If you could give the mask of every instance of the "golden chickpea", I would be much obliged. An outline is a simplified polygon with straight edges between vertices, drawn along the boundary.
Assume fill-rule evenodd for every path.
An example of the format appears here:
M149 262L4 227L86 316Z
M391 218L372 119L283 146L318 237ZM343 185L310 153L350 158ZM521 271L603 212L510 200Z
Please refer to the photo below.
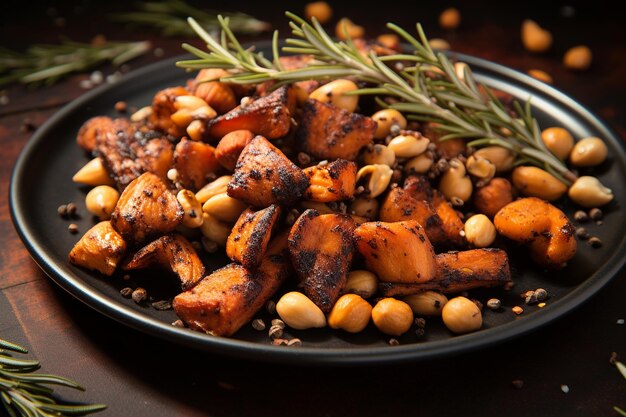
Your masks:
M592 62L592 53L589 47L582 45L570 48L565 54L563 59L563 63L565 67L572 70L581 71L587 70L590 66Z
M496 172L496 168L494 164L486 158L476 157L475 155L471 155L466 162L466 169L468 173L477 178L482 180L487 181L494 177Z
M575 144L569 156L570 163L577 167L589 167L596 166L604 162L608 154L608 150L606 145L603 140L597 137L588 137L582 139Z
M247 205L239 200L231 197L225 192L213 196L204 203L201 210L211 215L221 222L230 223L235 223L241 214L247 207Z
M482 314L477 305L466 297L456 297L450 300L449 300L443 308L442 317L444 323L448 329L455 333L460 334L471 332L480 329L482 325Z
M331 7L327 2L323 1L317 1L306 4L304 12L306 18L310 20L314 17L320 22L318 23L324 24L330 21L333 15L333 11Z
M364 163L369 165L374 164L384 164L390 166L390 167L394 165L396 158L396 153L387 146L380 144L375 144L375 145L364 150L362 155L362 159Z
M364 270L355 270L348 273L346 284L343 290L344 293L349 293L356 294L364 298L370 298L378 289L378 278L374 273Z
M365 34L365 29L361 26L355 24L348 18L344 17L338 21L335 29L337 38L341 40L345 40L349 37L354 39L358 38L362 38Z
M570 199L580 206L588 208L600 207L612 201L614 196L611 189L604 186L597 178L589 176L580 176L569 189L568 192Z
M532 77L547 84L553 84L553 80L552 76L548 73L544 71L537 69L530 69L529 71L528 69L528 74Z
M385 109L378 111L372 115L372 119L378 124L374 136L375 139L383 139L391 133L392 126L397 125L399 129L404 129L407 125L407 120L400 112L394 109Z
M202 222L200 229L203 235L209 240L216 243L221 247L225 247L227 242L228 237L232 231L232 227L220 221L216 217L212 216L207 213L202 213Z
M371 220L378 217L379 208L379 204L377 200L373 198L358 197L351 203L349 209L350 213L354 214L358 216L367 218Z
M358 105L359 97L356 95L346 95L345 93L352 91L357 90L358 86L352 81L344 79L339 79L330 82L316 89L310 94L309 98L317 100L326 103L330 103L349 112L354 112Z
M328 317L328 326L334 329L341 329L351 333L356 333L360 332L366 327L370 320L372 308L370 304L357 294L345 294L339 298L333 307Z
M107 185L100 185L90 190L86 196L85 201L87 210L101 220L109 219L111 214L114 210L120 195L118 191L112 187Z
M457 158L450 160L450 167L441 177L439 185L439 191L449 200L456 204L461 204L468 201L471 196L473 190L473 186L471 180L467 175L465 166Z
M404 297L403 301L407 303L411 308L414 314L421 316L440 316L443 308L448 301L447 297L445 295L435 291L424 291L422 292Z
M442 28L448 30L455 29L459 27L461 20L461 15L458 9L454 8L447 8L440 14L439 19L439 23Z
M387 146L399 158L412 158L425 152L430 143L429 139L421 135L417 136L409 134L407 135L400 135L393 138Z
M91 186L106 185L114 185L115 181L110 177L103 164L101 158L98 157L93 159L85 165L73 176L72 180L75 182Z
M362 183L369 192L368 196L374 198L380 195L388 188L394 171L388 165L382 164L373 164L364 166L357 171L357 182Z
M305 295L299 292L294 291L284 294L276 304L276 310L281 319L289 326L295 329L301 329L318 328L326 326L326 319L320 308L315 304Z
M547 51L552 46L552 34L548 31L542 28L535 22L527 18L522 24L521 35L524 47L529 51L538 53Z
M537 197L549 201L554 201L564 195L568 187L548 172L537 167L527 166L520 166L513 171L512 178L513 185L525 196Z
M465 238L473 247L482 248L489 247L495 240L497 232L495 226L488 217L483 214L478 214L472 216L466 220L464 227Z
M561 127L551 127L542 131L541 136L543 141L546 146L554 155L563 160L565 160L570 153L574 145L574 140L571 134L565 129Z
M432 166L434 162L434 158L432 152L428 151L424 153L408 160L404 165L404 169L407 174L415 173L419 174L423 174L429 171Z
M495 165L497 173L502 173L511 170L515 161L515 157L514 153L507 149L499 146L488 146L475 151L473 155L478 158L479 157L486 159L493 163Z
M412 325L414 316L410 306L405 302L392 298L384 298L377 303L372 310L372 319L376 327L383 333L393 336L399 336L407 332Z

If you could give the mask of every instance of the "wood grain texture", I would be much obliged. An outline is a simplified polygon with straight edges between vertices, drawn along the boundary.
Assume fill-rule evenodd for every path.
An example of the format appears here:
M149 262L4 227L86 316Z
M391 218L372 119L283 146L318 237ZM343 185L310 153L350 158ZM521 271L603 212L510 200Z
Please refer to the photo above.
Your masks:
M114 322L78 302L45 277L29 256L11 225L7 199L11 168L31 134L20 130L24 118L39 126L63 104L86 92L78 84L89 75L76 75L50 88L32 91L16 85L7 88L10 103L0 106L0 337L27 345L31 356L44 362L43 372L57 373L79 381L88 392L59 391L66 400L107 403L110 408L98 416L209 416L280 415L319 416L448 415L468 415L468 410L479 410L482 416L573 415L613 415L612 406L626 408L624 380L608 361L612 351L626 359L626 326L617 325L615 320L626 317L622 295L626 293L626 275L624 271L587 303L561 319L526 336L476 352L420 363L393 366L333 369L258 364L204 353L152 338ZM419 19L430 37L445 37L455 50L485 58L525 71L535 67L552 73L556 87L582 102L624 138L626 134L626 55L623 48L626 38L618 14L596 3L566 2L574 7L574 17L564 17L561 4L545 4L540 8L503 2L465 2L459 7L463 16L462 26L452 33L439 29L436 18L448 3L413 2L378 8L349 1L334 5L336 18L348 15L373 35L385 31L384 22L393 21L409 29ZM99 32L112 39L150 39L168 56L179 55L182 40L201 46L195 39L163 38L142 30L134 30L106 21L107 12L123 9L125 5L92 4L78 9L73 1L56 1L56 15L65 18L65 26L55 26L45 7L6 11L0 33L0 45L18 48L34 42L54 42L61 34L86 42ZM546 55L532 55L524 51L519 40L519 26L524 18L533 18L554 33L555 47ZM594 64L587 73L573 73L564 69L559 61L567 47L586 42L594 51ZM284 34L288 33L281 8L257 2L242 2L233 7L269 21ZM130 64L133 69L160 59L150 54ZM290 10L302 13L304 1L289 3ZM513 379L523 379L524 387L518 390L510 386ZM570 386L568 395L560 391L561 383ZM106 75L114 68L103 67Z

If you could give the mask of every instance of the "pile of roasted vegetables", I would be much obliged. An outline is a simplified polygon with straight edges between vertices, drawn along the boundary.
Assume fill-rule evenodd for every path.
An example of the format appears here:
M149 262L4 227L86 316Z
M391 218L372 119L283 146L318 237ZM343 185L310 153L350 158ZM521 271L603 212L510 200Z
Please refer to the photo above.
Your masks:
M226 74L223 69L204 69L184 86L176 86L157 92L151 105L126 118L93 117L78 132L77 143L94 158L76 174L73 181L94 186L86 197L87 209L101 219L77 242L68 257L73 264L108 275L159 265L179 279L182 292L174 297L173 308L186 327L218 336L231 336L251 320L270 299L278 300L277 312L287 325L299 329L327 326L358 333L372 321L381 332L395 337L409 330L416 314L443 315L444 323L456 334L481 328L480 308L464 297L446 298L475 288L505 286L512 280L506 248L527 247L534 262L548 269L560 269L576 252L575 230L565 214L549 202L565 193L534 167L514 167L514 154L502 147L468 149L462 140L439 141L436 125L408 121L397 110L381 109L373 99L345 94L359 87L349 78L327 82L312 80L273 88L273 84L239 85L215 81ZM206 271L197 250L215 251L222 248L233 262L215 271ZM281 57L284 68L306 67L308 56ZM383 50L382 45L363 43L362 48ZM293 288L296 281L298 290L282 294L280 288ZM507 94L495 92L507 103Z

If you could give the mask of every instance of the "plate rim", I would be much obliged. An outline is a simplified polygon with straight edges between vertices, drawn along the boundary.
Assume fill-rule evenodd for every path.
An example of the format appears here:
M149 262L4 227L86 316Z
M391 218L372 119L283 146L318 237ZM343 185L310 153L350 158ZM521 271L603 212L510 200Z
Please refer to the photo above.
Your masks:
M306 365L372 365L415 361L459 354L494 345L523 335L536 330L566 315L590 299L620 271L626 261L626 235L621 241L611 256L591 275L570 292L545 308L539 313L474 333L456 336L449 339L410 344L391 347L387 346L351 349L347 348L315 348L303 346L296 349L236 339L210 336L199 332L173 326L132 309L90 287L77 276L66 275L35 239L23 212L19 194L25 169L31 156L36 152L38 145L48 137L48 132L53 130L75 111L104 93L120 88L160 69L172 69L176 61L188 58L188 55L180 55L150 64L128 73L119 81L98 87L80 96L58 110L35 132L22 149L12 170L9 191L9 202L11 218L15 229L30 255L41 269L58 285L80 301L102 314L136 330L173 342L217 354L257 361ZM472 68L476 67L517 82L557 102L591 125L593 129L604 133L604 138L621 151L619 156L626 161L626 145L612 129L590 110L568 95L517 70L485 59L449 50L447 54L467 62ZM260 49L271 43L265 41L254 44Z

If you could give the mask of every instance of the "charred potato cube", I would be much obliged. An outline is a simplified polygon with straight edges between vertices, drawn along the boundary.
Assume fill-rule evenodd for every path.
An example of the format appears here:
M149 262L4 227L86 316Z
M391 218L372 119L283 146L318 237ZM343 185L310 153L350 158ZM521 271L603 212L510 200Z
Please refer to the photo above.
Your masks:
M215 157L221 165L231 172L235 170L236 164L240 154L248 143L252 140L255 135L250 130L235 130L225 135L219 142L215 149Z
M184 138L175 146L174 157L174 167L177 172L177 176L176 181L180 183L183 188L194 191L198 190L208 182L207 178L212 174L218 175L222 168L216 157L216 149L212 146L202 142L194 141Z
M320 202L329 202L345 200L353 197L356 185L356 178L357 168L355 163L347 160L339 159L323 166L319 165L303 169L305 174L309 180L309 186L306 190L304 195L308 200Z
M69 259L72 264L91 270L95 270L105 275L112 275L125 254L127 245L121 235L117 233L111 225L110 221L101 221L85 233L72 249L69 255Z
M277 223L280 213L280 207L276 205L272 205L264 209L258 211L248 208L242 213L228 238L226 246L226 252L230 259L241 264L248 269L253 269L257 267L261 261L265 253L273 231Z

